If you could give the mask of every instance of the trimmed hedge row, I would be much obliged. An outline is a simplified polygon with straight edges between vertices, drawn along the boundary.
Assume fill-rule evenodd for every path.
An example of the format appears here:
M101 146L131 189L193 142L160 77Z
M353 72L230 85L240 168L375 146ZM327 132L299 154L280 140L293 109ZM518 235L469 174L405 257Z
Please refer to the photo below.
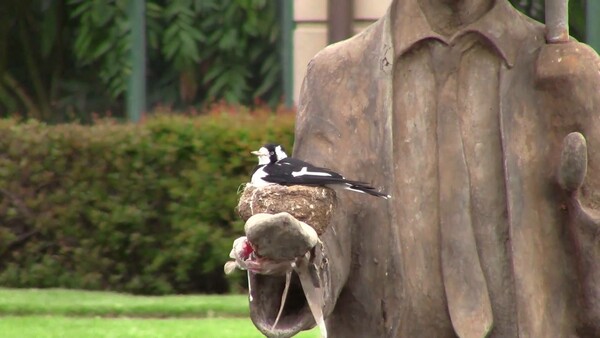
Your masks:
M225 279L222 268L231 247L231 241L242 232L243 225L234 211L238 197L237 192L240 184L247 182L256 159L248 153L267 141L274 141L290 146L293 139L293 114L251 116L235 114L196 117L158 116L137 125L102 122L93 126L69 125L50 126L37 122L18 123L14 120L0 120L0 285L11 287L59 287L122 291L135 293L152 294L228 291L230 280Z

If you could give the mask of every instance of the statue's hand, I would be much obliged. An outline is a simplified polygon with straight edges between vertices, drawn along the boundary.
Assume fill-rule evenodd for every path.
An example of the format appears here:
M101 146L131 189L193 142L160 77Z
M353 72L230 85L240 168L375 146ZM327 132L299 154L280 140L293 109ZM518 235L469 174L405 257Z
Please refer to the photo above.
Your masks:
M563 141L560 163L558 173L558 181L561 187L569 194L568 201L568 209L570 214L573 230L579 235L589 238L593 238L597 237L600 230L600 216L597 210L586 208L580 200L580 190L586 177L588 164L587 147L587 143L585 138L580 132L572 132L565 137Z
M251 305L251 310L254 314L253 320L259 330L269 336L289 335L301 329L306 323L307 316L298 316L305 319L297 322L291 327L278 328L277 325L282 315L290 286L292 270L296 272L300 281L307 304L315 321L320 328L323 337L327 336L322 310L324 306L323 292L318 272L313 261L316 252L315 248L320 241L316 231L305 223L299 221L288 213L283 212L274 215L263 213L255 214L246 221L245 229L246 235L235 240L230 256L236 262L227 262L225 266L226 273L230 273L236 267L261 275L286 275L284 290L282 294L278 312L274 320L268 312L273 308L273 302L278 296L272 293L257 292L264 295L253 302L252 282L253 276L249 273L249 289Z
M561 154L561 160L558 175L559 184L569 194L568 203L570 236L576 249L575 255L578 269L580 288L580 301L584 311L578 331L585 332L584 336L600 336L600 288L597 287L600 283L600 215L597 210L583 206L579 197L579 192L586 175L588 162L587 155L587 145L584 136L580 133L574 132L565 137Z
M318 243L319 239L315 230L306 224L297 220L288 213L283 212L274 215L262 213L254 215L247 220L245 227L246 236L238 238L234 242L230 257L235 259L235 266L229 261L224 268L229 273L236 267L261 274L273 274L282 275L292 269L292 263L297 257L302 257Z
M237 210L241 218L246 221L245 228L245 236L236 240L231 255L236 261L227 263L225 269L228 274L236 267L260 274L276 274L281 275L290 270L292 264L296 258L302 257L319 242L319 235L325 231L330 223L335 204L335 194L332 190L321 187L271 185L258 187L248 184L241 195Z
M558 179L559 183L564 190L570 193L576 193L582 185L587 172L587 144L584 136L578 132L572 132L565 137L563 141L560 163L558 174Z
M235 240L230 257L236 260L225 263L225 272L230 274L236 267L248 271L248 281L251 317L257 328L267 336L291 336L299 331L310 327L316 323L321 329L322 337L327 337L323 314L325 291L329 289L328 279L321 279L326 270L327 261L324 248L319 239L319 235L324 233L330 224L336 204L335 191L322 187L269 185L262 187L257 187L247 184L240 198L237 210L241 218L246 221L245 228L246 235ZM286 314L282 313L289 293L297 305L306 302L299 310Z

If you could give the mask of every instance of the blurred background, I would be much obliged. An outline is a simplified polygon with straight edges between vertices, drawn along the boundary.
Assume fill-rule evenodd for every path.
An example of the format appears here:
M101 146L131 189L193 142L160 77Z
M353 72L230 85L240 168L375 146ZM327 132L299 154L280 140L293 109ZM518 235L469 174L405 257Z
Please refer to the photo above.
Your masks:
M282 102L291 107L297 96L307 62L319 50L328 44L348 37L361 30L384 13L390 1L338 0L269 1L265 0L155 0L141 1L119 0L3 0L0 5L0 116L20 115L52 122L78 121L87 123L97 116L125 117L129 106L132 119L139 119L140 111L151 111L161 106L185 111L192 107L199 111L212 103L220 101L245 105L267 104L272 107ZM580 41L586 41L598 48L600 11L598 1L570 0L570 33ZM528 15L540 21L544 18L543 0L512 0L513 4Z
M222 271L234 238L240 236L244 228L235 211L240 186L247 181L256 159L248 153L267 141L275 141L289 148L293 145L294 109L308 60L326 45L353 36L383 15L391 1L341 0L3 0L0 4L0 331L7 337L56 337L151 336L258 337L247 317L246 280L242 272L227 278ZM600 0L570 0L570 34L600 50ZM540 22L544 17L544 0L511 0L514 6ZM203 318L199 321L150 321L154 318ZM197 296L164 296L189 293ZM140 319L121 322L121 317ZM305 337L317 337L314 331Z
M161 105L185 110L189 107L201 108L211 102L222 100L232 103L249 104L265 102L275 106L282 98L281 25L279 1L235 0L158 0L146 1L112 0L7 0L0 3L0 111L4 116L20 113L26 116L54 122L73 121L92 121L92 111L101 116L109 112L116 117L125 116L128 89L135 92L138 86L146 87L145 99L137 96L149 110Z

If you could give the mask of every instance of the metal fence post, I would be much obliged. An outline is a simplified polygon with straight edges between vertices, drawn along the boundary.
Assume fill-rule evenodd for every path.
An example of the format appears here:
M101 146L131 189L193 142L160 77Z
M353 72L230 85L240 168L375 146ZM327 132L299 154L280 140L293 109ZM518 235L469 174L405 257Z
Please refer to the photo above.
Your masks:
M146 109L146 78L145 74L146 64L145 18L145 0L130 0L128 8L130 25L131 51L130 58L132 70L129 80L127 95L127 117L130 122L138 122L142 117Z
M286 107L292 107L294 103L293 78L293 30L294 26L293 17L293 0L282 0L280 4L280 18L282 37L281 50L283 85L284 103Z

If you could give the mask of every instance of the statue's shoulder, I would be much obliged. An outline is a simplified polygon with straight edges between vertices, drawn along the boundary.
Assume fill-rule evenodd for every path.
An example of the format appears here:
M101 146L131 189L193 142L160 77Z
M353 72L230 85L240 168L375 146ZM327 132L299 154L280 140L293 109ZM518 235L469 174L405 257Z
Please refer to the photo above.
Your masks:
M301 89L298 110L298 125L312 125L308 121L318 114L321 125L317 128L328 128L329 124L323 124L322 121L342 118L343 114L335 114L336 110L330 107L339 107L340 102L348 103L354 98L353 87L348 85L354 81L360 81L367 84L374 76L370 70L377 66L377 57L381 48L384 30L383 25L384 19L382 18L358 34L346 40L330 45L315 55L308 64L307 71ZM331 134L338 134L332 130Z
M552 44L546 43L545 34L545 25L532 19L514 8L512 11L515 19L512 26L516 36L520 36L520 45L524 55L535 55L536 81L545 81L549 79L557 79L578 81L583 77L600 77L600 59L596 51L586 44L582 43L571 37L570 41L566 43L558 43Z
M546 44L541 47L536 64L536 73L538 82L552 79L573 82L592 81L596 83L600 83L600 58L594 49L587 45L573 40L567 43L553 44Z
M379 51L383 49L383 42L384 26L386 17L383 17L366 28L361 32L350 38L330 45L319 52L312 58L308 65L308 73L320 73L324 70L331 75L337 73L345 73L356 69L361 66L377 60Z
M582 78L596 77L600 77L600 59L595 51L591 47L572 38L570 42L566 43L547 44L545 38L545 25L534 20L514 9L512 11L513 22L511 23L512 33L518 42L521 58L529 59L532 54L535 66L536 82L543 83L550 79L559 79L573 81L581 81Z

